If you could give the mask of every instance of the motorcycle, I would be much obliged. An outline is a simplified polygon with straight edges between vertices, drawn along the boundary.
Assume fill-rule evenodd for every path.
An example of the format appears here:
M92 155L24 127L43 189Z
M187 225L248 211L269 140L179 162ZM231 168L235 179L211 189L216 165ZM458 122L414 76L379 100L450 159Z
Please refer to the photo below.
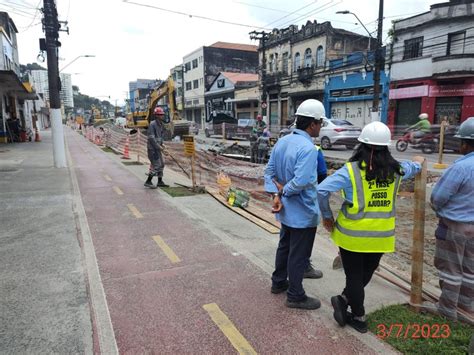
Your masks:
M423 153L427 154L431 154L437 150L439 139L439 135L432 133L426 133L423 137L411 140L410 138L413 130L405 130L404 134L401 138L396 141L396 147L397 151L402 152L406 151L409 146L414 149L421 149Z

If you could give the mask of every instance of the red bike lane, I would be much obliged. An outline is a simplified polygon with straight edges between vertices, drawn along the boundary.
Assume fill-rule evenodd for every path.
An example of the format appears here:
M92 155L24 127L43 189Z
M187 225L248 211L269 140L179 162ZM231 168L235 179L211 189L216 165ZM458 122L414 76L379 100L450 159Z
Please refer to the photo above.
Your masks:
M375 353L352 334L334 329L333 320L318 315L318 311L304 311L285 308L285 295L271 295L269 276L241 255L233 255L233 251L203 225L175 207L163 194L143 187L143 183L132 173L80 136L69 132L68 143L94 245L100 273L119 352L125 354L150 353L199 353L220 354L237 352L319 354ZM217 308L221 318L214 319L212 312ZM223 320L223 313L230 322Z

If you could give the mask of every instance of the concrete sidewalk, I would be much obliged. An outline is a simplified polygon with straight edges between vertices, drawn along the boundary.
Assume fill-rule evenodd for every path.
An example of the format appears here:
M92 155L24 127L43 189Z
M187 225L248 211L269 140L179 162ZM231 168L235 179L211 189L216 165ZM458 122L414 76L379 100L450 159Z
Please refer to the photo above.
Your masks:
M147 166L124 166L117 155L105 153L66 127L66 135L76 144L75 155L85 153L79 165L64 169L53 169L51 137L48 132L42 132L43 142L0 146L0 196L4 207L0 219L2 226L0 237L0 296L3 301L0 305L0 348L9 353L117 353L116 338L128 347L126 331L137 336L134 341L141 348L180 334L170 331L179 319L170 319L170 327L160 328L163 336L140 338L140 332L126 326L143 321L135 316L160 299L153 294L141 304L136 302L145 296L133 288L137 294L128 301L114 297L122 292L119 281L143 279L143 291L155 286L154 291L165 290L166 283L154 284L147 281L154 274L133 272L147 265L132 251L151 252L146 247L133 249L116 250L121 258L128 254L136 264L133 269L106 269L117 260L108 256L110 245L95 239L97 231L110 233L110 238L118 238L96 215L97 223L91 221L92 237L80 195L76 172L92 183L87 200L100 199L97 188L111 188L99 178L109 169L127 196L129 189L131 201L137 204L147 202L141 197ZM316 352L320 343L332 346L319 349L326 353L341 353L342 349L352 348L355 352L374 353L392 353L393 349L370 334L362 335L347 327L342 329L333 321L329 297L340 292L344 281L344 273L330 269L336 250L324 233L318 234L312 260L326 274L322 280L305 280L307 293L321 298L323 304L320 310L302 314L283 307L284 298L269 294L270 280L278 238L232 212L207 195L172 198L161 190L147 191L150 200L172 207L165 214L175 213L200 237L190 244L191 232L174 235L171 241L181 241L177 248L187 260L201 259L210 249L216 253L212 258L189 268L171 268L153 253L152 260L163 264L160 276L174 292L162 294L166 312L171 312L172 299L166 297L190 291L189 300L195 300L194 289L210 290L198 295L205 300L212 292L224 304L233 300L227 307L236 322L242 326L252 344L264 352L278 349L277 343L268 340L285 331L277 320L290 320L295 328L307 329L309 339L300 339ZM367 307L369 311L387 304L403 302L408 298L397 289L379 278L374 278L367 291ZM217 348L229 349L227 342L218 337L208 318L200 316L189 320L195 322L196 331L211 330L199 341L188 328L189 337L178 338L186 343L209 341ZM115 311L130 315L115 324L123 328L113 329L95 255L103 260L101 272L109 276L103 282L109 284L110 304L115 305ZM200 285L199 278L190 280L191 289L178 289L197 267L197 271L210 267ZM181 175L166 169L165 182L190 183ZM121 244L137 237L138 229L133 229L136 224L129 224L132 233L123 233ZM242 282L234 293L231 288L218 288L217 284L230 286L232 282ZM117 211L101 208L105 220ZM220 282L207 285L209 275L213 275ZM171 224L160 227L171 233ZM237 266L244 269L245 273L237 273ZM177 280L171 279L172 274L181 275ZM221 274L223 264L229 269ZM298 340L290 336L285 342ZM90 217L95 215L89 204ZM94 249L93 239L100 243ZM124 197L112 195L118 201ZM143 329L150 330L145 321Z
M26 353L30 354L61 353L93 353L93 329L85 274L75 215L73 208L74 196L69 169L57 169L53 168L52 147L50 131L42 131L41 135L42 143L28 143L0 145L0 200L2 204L0 242L0 347L2 353Z

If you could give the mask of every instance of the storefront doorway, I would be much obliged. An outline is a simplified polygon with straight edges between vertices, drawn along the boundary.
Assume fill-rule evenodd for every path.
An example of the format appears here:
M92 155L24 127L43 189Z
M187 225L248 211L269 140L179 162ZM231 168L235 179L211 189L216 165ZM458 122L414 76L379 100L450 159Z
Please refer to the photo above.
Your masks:
M410 126L418 122L418 117L421 112L421 98L416 98L410 99L397 100L397 104L395 124L395 128L396 132L400 132L408 126Z
M461 116L463 97L439 97L436 99L435 112L435 123L439 124L443 119L447 119L451 125L459 125Z

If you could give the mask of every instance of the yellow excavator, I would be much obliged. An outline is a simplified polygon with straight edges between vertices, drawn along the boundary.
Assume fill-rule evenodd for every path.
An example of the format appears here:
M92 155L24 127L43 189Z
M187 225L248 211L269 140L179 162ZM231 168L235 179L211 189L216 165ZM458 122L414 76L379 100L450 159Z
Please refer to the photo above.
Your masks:
M176 110L176 103L174 82L171 75L167 80L162 82L159 86L152 91L149 96L147 110L133 114L129 114L127 117L127 126L130 128L141 128L146 129L153 118L153 112L156 106L162 107L166 114L165 120L166 124L166 128L170 131L172 137L179 135L180 137L184 134L189 134L189 122L185 120L182 120L179 114ZM165 104L160 104L158 101L166 96Z

